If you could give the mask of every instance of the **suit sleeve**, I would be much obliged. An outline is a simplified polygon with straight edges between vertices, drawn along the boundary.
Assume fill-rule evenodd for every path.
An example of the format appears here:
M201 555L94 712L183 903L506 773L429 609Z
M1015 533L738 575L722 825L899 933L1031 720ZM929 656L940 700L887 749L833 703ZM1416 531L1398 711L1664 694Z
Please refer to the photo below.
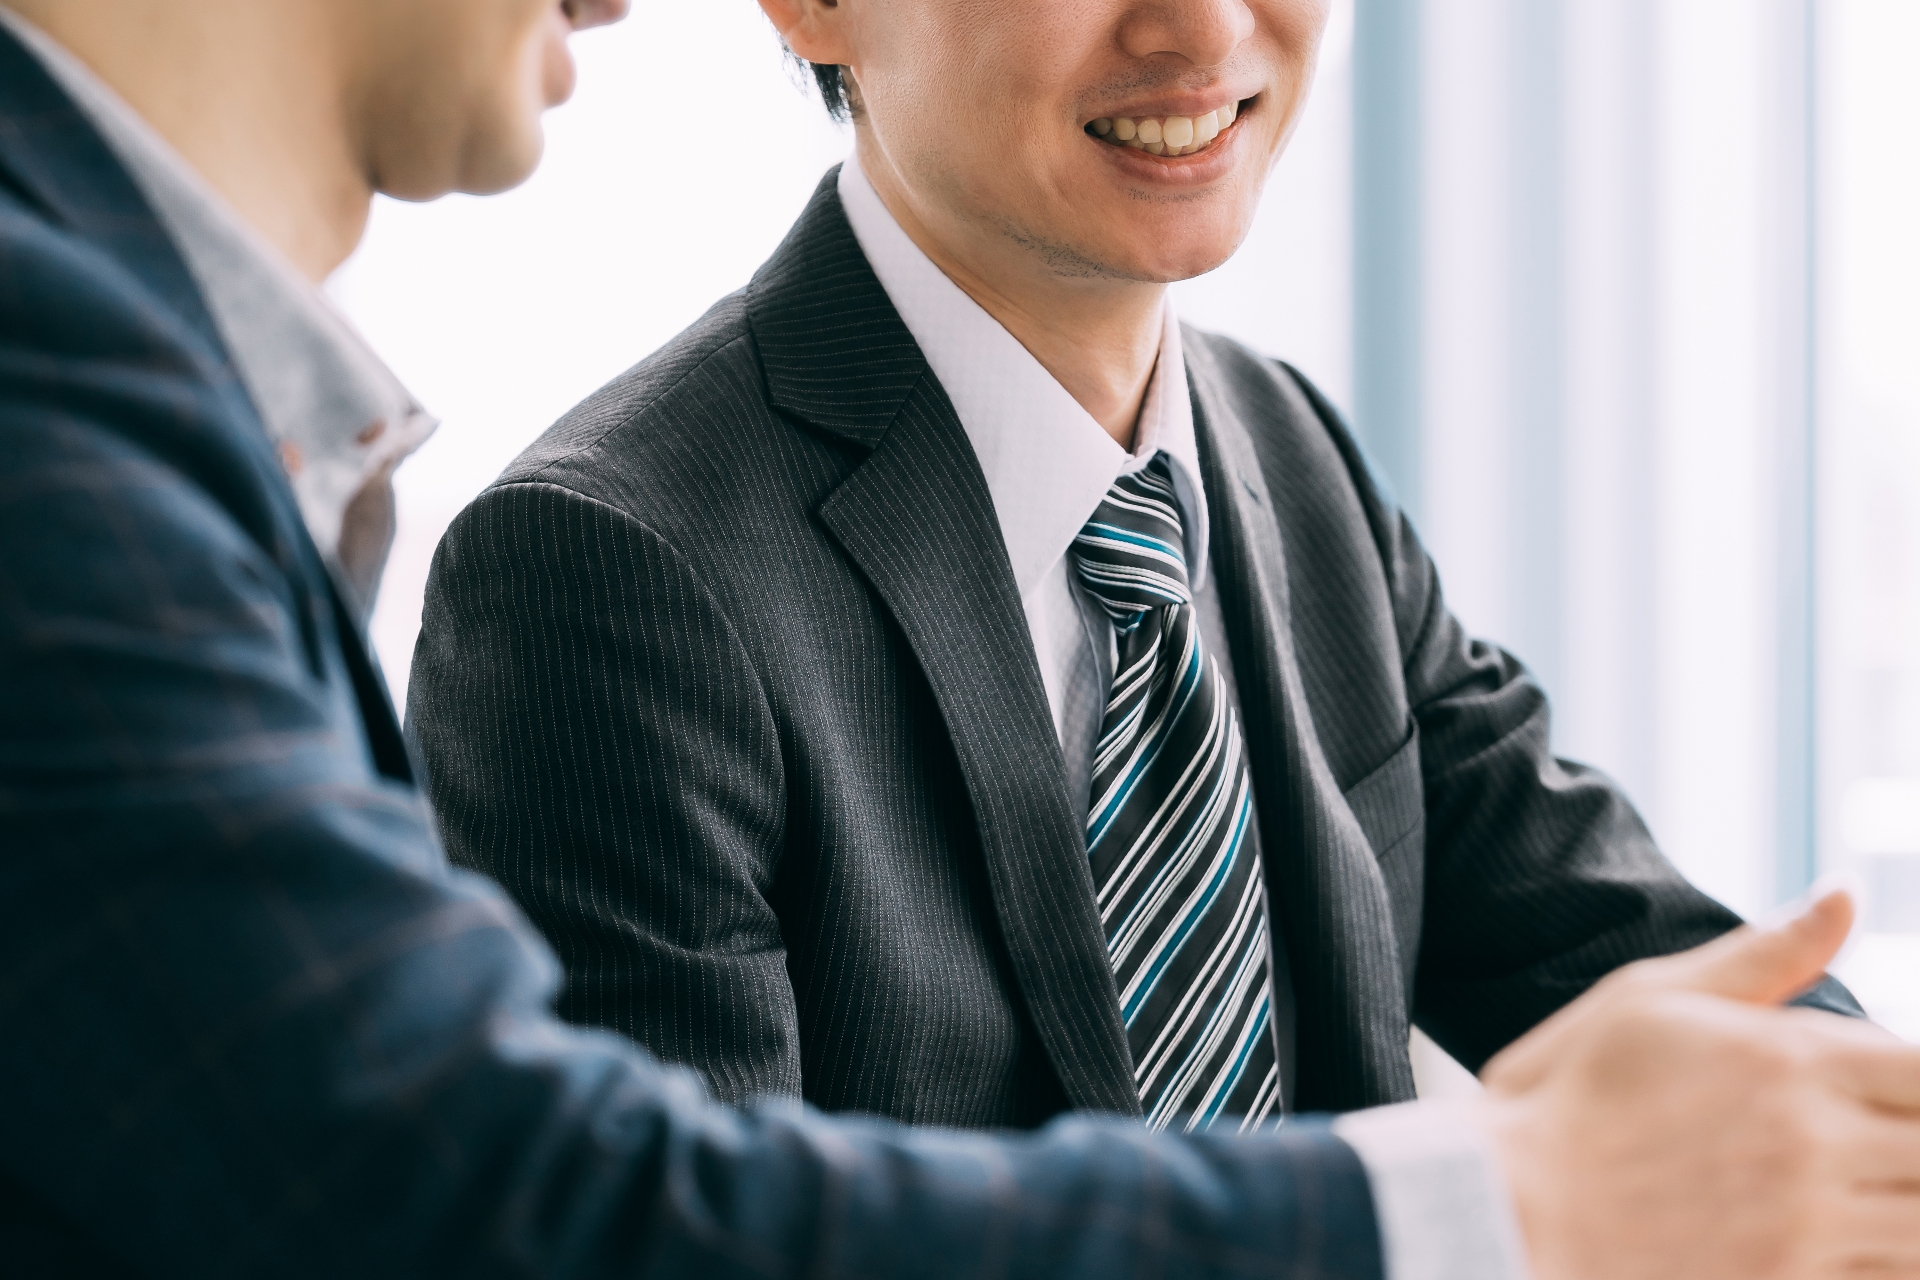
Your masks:
M1614 969L1639 959L1685 950L1721 935L1741 923L1735 914L1691 885L1660 852L1636 809L1616 784L1595 769L1555 757L1550 740L1550 709L1544 692L1516 657L1468 634L1446 605L1436 567L1404 514L1392 503L1331 406L1300 378L1343 452L1362 496L1386 572L1404 664L1407 697L1418 728L1427 815L1425 900L1416 981L1415 1021L1447 1051L1473 1070ZM1861 1009L1844 988L1830 977L1795 1003L1860 1017Z
M1379 1278L1378 1244L1364 1174L1350 1149L1314 1124L1256 1142L1173 1140L1121 1124L1068 1120L1032 1136L1000 1139L828 1120L786 1103L730 1111L623 1039L568 1029L549 1013L558 970L540 940L490 882L444 865L415 795L375 774L348 697L311 660L306 640L335 620L305 613L284 569L204 481L233 436L194 361L156 336L152 303L0 225L0 533L0 1095L0 1239L44 1239L56 1226L140 1275L683 1277L1039 1277L1300 1275Z
M453 861L499 879L557 949L569 978L559 1009L571 1021L618 1030L670 1061L692 1065L726 1101L800 1090L797 1011L778 919L770 903L784 828L783 758L761 685L725 618L674 550L630 516L569 490L548 484L512 484L487 491L456 521L436 554L409 695L409 728L425 764L429 792Z

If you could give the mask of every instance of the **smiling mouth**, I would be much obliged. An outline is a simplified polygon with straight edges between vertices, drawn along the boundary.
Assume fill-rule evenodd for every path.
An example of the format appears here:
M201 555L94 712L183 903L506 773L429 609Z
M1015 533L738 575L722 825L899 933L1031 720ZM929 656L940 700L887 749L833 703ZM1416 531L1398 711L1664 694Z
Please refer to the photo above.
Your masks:
M1088 135L1108 144L1143 151L1151 155L1170 157L1193 155L1212 148L1252 100L1236 102L1196 117L1170 117L1156 118L1116 117L1095 119L1085 127Z

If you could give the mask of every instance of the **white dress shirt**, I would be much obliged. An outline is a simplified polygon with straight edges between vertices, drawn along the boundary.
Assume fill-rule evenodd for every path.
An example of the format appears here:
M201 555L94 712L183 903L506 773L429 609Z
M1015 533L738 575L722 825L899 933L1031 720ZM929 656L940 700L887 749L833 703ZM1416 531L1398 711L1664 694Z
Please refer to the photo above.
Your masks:
M1203 640L1226 677L1229 697L1238 705L1218 595L1209 570L1209 527L1179 327L1170 300L1164 303L1161 344L1131 452L1119 446L1017 339L942 272L906 235L851 156L841 170L837 188L856 240L953 405L985 475L1030 630L1038 663L1082 818L1089 803L1094 748L1112 679L1115 630L1072 572L1069 547L1118 477L1144 467L1159 453L1167 454L1184 525L1190 581ZM1480 1128L1459 1105L1416 1103L1343 1117L1335 1127L1364 1163L1375 1197L1390 1280L1522 1280L1525 1273L1516 1225L1495 1155ZM1275 954L1275 1005L1290 986ZM1291 1045L1281 1045L1281 1071L1292 1074Z
M73 54L17 14L0 6L0 22L31 51L107 142L150 205L192 273L263 424L279 450L313 540L346 586L352 603L369 611L389 546L383 530L343 537L350 508L356 520L384 522L391 510L391 470L425 441L437 425L315 285L238 215L163 137ZM353 505L366 492L375 501Z

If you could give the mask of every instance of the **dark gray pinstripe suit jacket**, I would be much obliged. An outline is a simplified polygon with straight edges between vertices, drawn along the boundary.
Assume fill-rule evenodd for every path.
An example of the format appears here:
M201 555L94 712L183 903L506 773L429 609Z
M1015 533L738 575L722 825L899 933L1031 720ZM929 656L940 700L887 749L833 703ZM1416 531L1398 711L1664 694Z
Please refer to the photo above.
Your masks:
M749 287L558 423L457 520L435 558L409 711L452 857L501 879L560 950L569 971L563 1014L627 1032L664 1057L697 1066L726 1099L773 1091L925 1123L1029 1125L1067 1106L1137 1114L1132 1071L1063 763L989 493L955 412L853 240L830 176L789 238ZM1691 946L1737 923L1665 862L1625 798L1599 774L1551 758L1545 699L1514 658L1468 638L1444 605L1434 569L1406 521L1380 495L1337 416L1296 373L1219 337L1188 331L1187 348L1222 595L1247 726L1273 910L1297 988L1297 1107L1338 1110L1410 1098L1409 1021L1474 1067L1623 961Z

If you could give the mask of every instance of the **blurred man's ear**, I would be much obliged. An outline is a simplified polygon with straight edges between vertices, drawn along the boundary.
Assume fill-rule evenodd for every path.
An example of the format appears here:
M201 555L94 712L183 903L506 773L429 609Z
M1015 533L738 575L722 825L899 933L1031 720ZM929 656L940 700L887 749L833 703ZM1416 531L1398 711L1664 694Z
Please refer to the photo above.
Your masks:
M852 51L845 29L851 0L759 0L760 6L795 56L817 65L843 66L852 62Z

